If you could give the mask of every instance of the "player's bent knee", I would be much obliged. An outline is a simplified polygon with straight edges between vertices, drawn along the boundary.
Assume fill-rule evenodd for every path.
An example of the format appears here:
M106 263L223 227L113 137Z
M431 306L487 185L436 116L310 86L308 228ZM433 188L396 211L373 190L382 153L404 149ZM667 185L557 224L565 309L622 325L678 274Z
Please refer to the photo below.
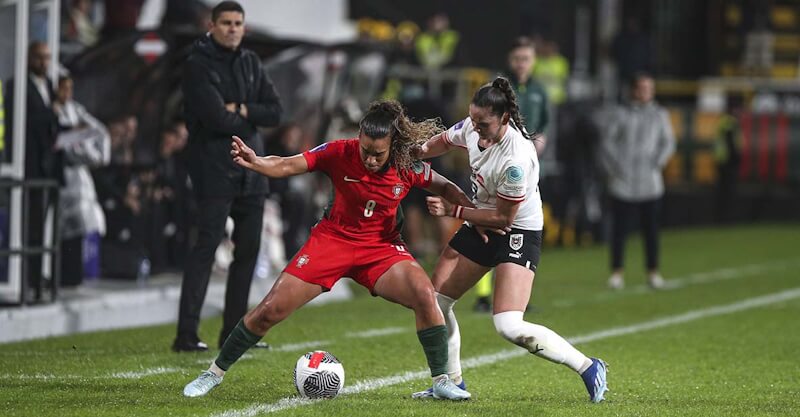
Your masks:
M260 333L265 332L270 328L285 319L288 315L288 311L273 303L267 303L258 306L252 313L250 316L250 323L256 328L252 329Z
M500 336L514 344L519 346L533 353L537 348L538 343L536 335L526 330L531 325L523 320L523 312L511 311L507 312L499 313L493 316L494 325L497 332Z

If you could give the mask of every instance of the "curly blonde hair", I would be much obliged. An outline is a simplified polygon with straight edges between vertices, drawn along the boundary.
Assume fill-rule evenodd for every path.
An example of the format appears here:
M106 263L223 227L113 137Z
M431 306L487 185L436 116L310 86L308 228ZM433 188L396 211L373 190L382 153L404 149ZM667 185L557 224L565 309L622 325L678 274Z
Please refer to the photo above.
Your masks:
M361 132L372 138L379 138L390 136L392 140L390 150L390 163L398 170L410 169L417 159L414 155L415 150L431 137L443 131L444 127L439 119L428 119L416 122L412 121L405 113L404 109L400 103L394 100L380 100L370 104L369 108L359 124Z

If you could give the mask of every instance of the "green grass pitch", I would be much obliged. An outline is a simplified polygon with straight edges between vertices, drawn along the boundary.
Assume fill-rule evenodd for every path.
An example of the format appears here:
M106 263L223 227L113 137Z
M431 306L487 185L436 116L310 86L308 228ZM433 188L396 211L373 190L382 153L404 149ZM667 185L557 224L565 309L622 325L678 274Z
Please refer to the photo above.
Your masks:
M587 355L601 357L610 364L607 401L591 405L579 377L565 367L530 355L496 336L490 315L471 312L473 297L470 293L456 307L463 339L462 360L475 366L464 371L473 399L462 404L410 399L410 393L431 383L427 377L402 376L409 372L423 373L426 361L414 333L412 312L355 289L355 298L348 302L303 308L265 337L274 349L250 351L226 376L224 382L206 397L187 400L181 393L183 386L207 366L217 351L201 354L173 354L169 349L175 326L171 325L76 335L0 346L0 404L3 416L253 416L257 415L342 416L796 416L800 414L800 224L787 224L665 231L662 237L662 272L672 288L658 293L645 289L641 243L636 237L628 243L626 289L618 293L606 289L607 248L544 249L527 320L546 325L571 340ZM345 364L347 393L332 400L298 403L292 381L293 364L301 354L314 349L330 350ZM201 337L215 347L219 318L202 322Z

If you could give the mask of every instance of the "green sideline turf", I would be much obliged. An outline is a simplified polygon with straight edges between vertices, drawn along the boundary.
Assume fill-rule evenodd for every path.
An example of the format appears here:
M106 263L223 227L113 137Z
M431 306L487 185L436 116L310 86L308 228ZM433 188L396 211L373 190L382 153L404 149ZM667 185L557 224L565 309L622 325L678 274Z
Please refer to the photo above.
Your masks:
M784 416L800 414L800 369L795 361L800 343L800 297L728 314L702 317L692 321L576 345L588 355L602 357L610 363L610 392L602 405L589 404L580 379L568 369L526 354L465 371L474 400L464 403L410 400L409 394L430 384L426 377L281 411L275 415L328 416L461 416L465 415L586 416ZM344 364L347 384L425 369L425 361L413 330L413 314L402 308L374 298L359 289L351 302L302 309L265 338L276 347L271 351L254 351L234 366L222 385L205 398L189 399L181 397L182 386L204 369L216 353L176 355L168 350L174 330L172 325L94 333L0 345L0 403L4 416L212 416L275 403L296 394L291 379L295 359L310 349L331 350ZM666 231L662 237L663 273L668 282L685 284L669 291L653 292L643 288L641 241L635 238L628 244L628 288L620 293L606 290L607 256L605 247L544 250L527 319L548 326L567 338L720 306L800 287L800 224ZM463 359L518 349L496 336L490 316L470 311L474 297L470 293L456 306L463 337ZM204 320L200 335L213 346L220 319ZM393 328L385 336L354 338L349 332ZM320 341L312 347L285 349L289 344Z

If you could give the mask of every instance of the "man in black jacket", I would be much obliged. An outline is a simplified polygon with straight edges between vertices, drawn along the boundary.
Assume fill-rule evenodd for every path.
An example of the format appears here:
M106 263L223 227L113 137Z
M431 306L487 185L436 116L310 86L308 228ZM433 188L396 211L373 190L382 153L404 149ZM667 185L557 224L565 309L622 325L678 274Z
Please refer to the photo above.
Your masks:
M25 140L25 179L48 179L63 180L63 152L56 150L55 146L58 130L58 119L53 107L55 96L52 82L48 77L51 60L51 50L45 42L35 41L28 46L28 61ZM54 202L51 195L46 193L40 188L31 188L29 192L25 207L23 211L27 216L26 244L30 247L41 247L44 241L46 211ZM28 285L35 289L34 299L40 300L39 284L42 278L42 255L30 255L28 259L27 274ZM14 82L12 78L7 84L9 86L7 96L4 102L6 109L7 131L9 136L13 135L14 105ZM6 151L10 153L13 143Z
M183 86L185 113L190 136L188 149L189 171L198 204L198 239L189 256L184 273L179 312L178 331L173 347L174 351L202 351L208 348L197 336L201 308L205 297L215 252L223 236L227 217L231 217L236 223L232 238L235 245L233 262L230 266L226 290L223 326L219 341L220 346L247 310L247 300L259 247L266 182L262 176L233 164L230 154L231 135L239 136L259 154L263 154L264 146L257 133L257 126L274 126L279 123L282 109L273 86L261 67L259 59L253 52L240 47L244 31L244 9L235 1L223 1L213 9L208 33L195 42L185 67Z

